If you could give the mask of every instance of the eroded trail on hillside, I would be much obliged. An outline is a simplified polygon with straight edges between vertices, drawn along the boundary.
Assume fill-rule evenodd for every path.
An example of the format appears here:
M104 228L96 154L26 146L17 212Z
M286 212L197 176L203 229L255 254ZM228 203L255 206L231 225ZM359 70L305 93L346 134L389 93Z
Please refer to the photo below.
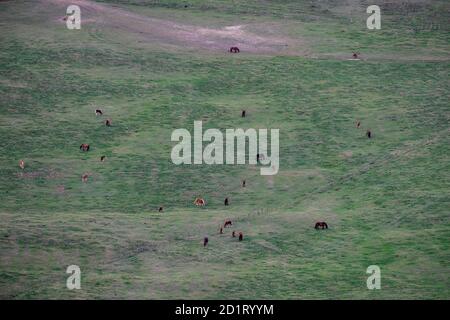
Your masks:
M65 8L70 5L77 5L81 8L82 20L92 24L94 28L127 33L131 36L135 36L144 41L173 47L206 50L213 52L225 52L232 46L238 46L242 51L257 54L291 54L301 55L306 52L299 50L302 41L287 37L274 26L248 25L232 25L220 28L208 27L202 27L138 14L116 6L98 3L87 0L40 0L43 4L61 7L61 12L65 13Z

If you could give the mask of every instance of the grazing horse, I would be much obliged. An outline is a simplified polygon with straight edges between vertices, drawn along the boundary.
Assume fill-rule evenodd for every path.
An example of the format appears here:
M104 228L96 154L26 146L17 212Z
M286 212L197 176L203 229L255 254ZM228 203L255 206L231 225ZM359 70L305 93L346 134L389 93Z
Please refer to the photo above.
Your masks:
M164 211L163 210L163 207L161 205L158 210L160 212Z
M229 52L232 53L239 53L240 51L241 50L237 47L230 47Z
M196 198L194 202L195 205L198 206L204 206L206 205L206 201L204 199L200 198Z
M232 237L235 238L236 236L236 234L234 230L232 233Z
M232 226L232 221L228 219L229 220L226 220L224 224L224 228L229 227L227 226Z
M108 118L105 122L106 127L107 126L111 126L112 125L112 121L109 119Z
M316 222L315 227L315 229L328 229L328 226L326 222Z
M103 115L103 114L102 110L98 109L96 109L95 112L96 115Z
M203 243L204 247L207 245L209 240L208 237L204 237L204 239Z
M24 160L20 160L19 163L19 167L23 170L25 166L25 164Z
M90 147L89 144L81 144L80 146L80 150L85 151L89 151Z
M370 128L368 131L367 129L366 135L369 139L373 136L372 135Z
M246 117L246 112L244 109L241 114L241 117L244 117L242 118Z
M100 161L103 162L105 161L106 156L101 156Z
M229 201L228 196L226 199L225 197L224 204L226 206L230 205L229 204Z
M243 239L243 233L241 232L239 232L239 241L242 241Z
M83 174L82 177L82 182L87 182L88 180L88 174Z

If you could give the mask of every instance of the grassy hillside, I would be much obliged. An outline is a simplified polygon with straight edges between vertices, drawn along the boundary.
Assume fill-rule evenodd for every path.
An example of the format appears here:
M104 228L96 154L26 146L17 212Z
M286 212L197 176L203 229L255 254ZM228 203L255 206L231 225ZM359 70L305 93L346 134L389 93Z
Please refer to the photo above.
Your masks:
M56 298L123 298L160 299L183 298L325 299L450 298L449 148L449 5L446 1L382 2L382 30L366 30L366 1L206 1L142 0L80 1L0 1L0 149L0 297L17 299ZM275 176L260 176L258 166L225 166L191 165L175 166L170 159L172 130L179 128L192 130L194 120L203 120L203 128L280 128L280 172ZM68 30L61 19L68 4L79 2L82 9L82 30ZM66 267L72 264L81 266L82 290L66 290ZM366 289L366 267L379 264L382 274L382 290ZM225 46L234 41L250 50L234 55L228 54ZM220 236L217 227L228 217L236 224ZM200 209L191 205L196 196L204 197L209 205ZM313 228L315 221L327 221L331 228L322 232ZM231 230L244 231L243 243L231 238ZM235 34L224 27L242 25L245 32ZM81 143L89 143L92 150L84 154L78 149ZM354 50L361 53L361 61L348 60ZM205 234L211 239L207 249L201 245ZM364 136L367 127L374 132L373 140ZM88 183L80 182L83 173L89 173ZM18 160L25 159L26 169L20 170ZM101 108L106 115L95 116L94 109ZM230 197L230 207L223 207L224 197ZM111 118L113 126L105 127L104 119ZM355 120L362 121L362 129L355 129ZM246 119L239 116L242 109L248 110ZM239 187L244 178L248 187Z

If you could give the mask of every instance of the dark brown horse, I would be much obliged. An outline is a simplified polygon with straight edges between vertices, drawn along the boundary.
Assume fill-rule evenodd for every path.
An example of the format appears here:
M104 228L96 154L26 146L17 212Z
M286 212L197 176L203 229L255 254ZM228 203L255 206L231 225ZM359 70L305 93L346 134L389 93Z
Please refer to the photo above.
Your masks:
M326 222L316 222L315 227L315 229L328 229L328 226Z
M232 221L228 219L229 220L226 220L224 224L224 228L229 227L227 226L232 226Z
M243 233L241 232L239 232L239 241L242 241L243 239Z
M232 53L239 53L240 51L240 49L238 47L234 46L235 47L230 47L229 52Z

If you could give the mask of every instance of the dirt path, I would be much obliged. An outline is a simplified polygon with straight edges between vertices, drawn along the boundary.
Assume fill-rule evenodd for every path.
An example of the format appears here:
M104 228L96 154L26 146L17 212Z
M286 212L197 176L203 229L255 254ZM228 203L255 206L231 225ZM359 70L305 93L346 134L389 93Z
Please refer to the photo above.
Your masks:
M140 40L182 48L197 49L219 52L226 52L232 46L238 46L244 52L255 54L290 54L303 55L298 49L301 41L284 36L276 30L267 31L255 25L234 25L221 28L207 28L150 17L134 13L116 6L98 3L87 0L41 0L42 4L61 7L61 13L65 13L65 8L72 4L80 6L82 20L91 24L98 32L108 29L128 33L132 36L137 36Z

